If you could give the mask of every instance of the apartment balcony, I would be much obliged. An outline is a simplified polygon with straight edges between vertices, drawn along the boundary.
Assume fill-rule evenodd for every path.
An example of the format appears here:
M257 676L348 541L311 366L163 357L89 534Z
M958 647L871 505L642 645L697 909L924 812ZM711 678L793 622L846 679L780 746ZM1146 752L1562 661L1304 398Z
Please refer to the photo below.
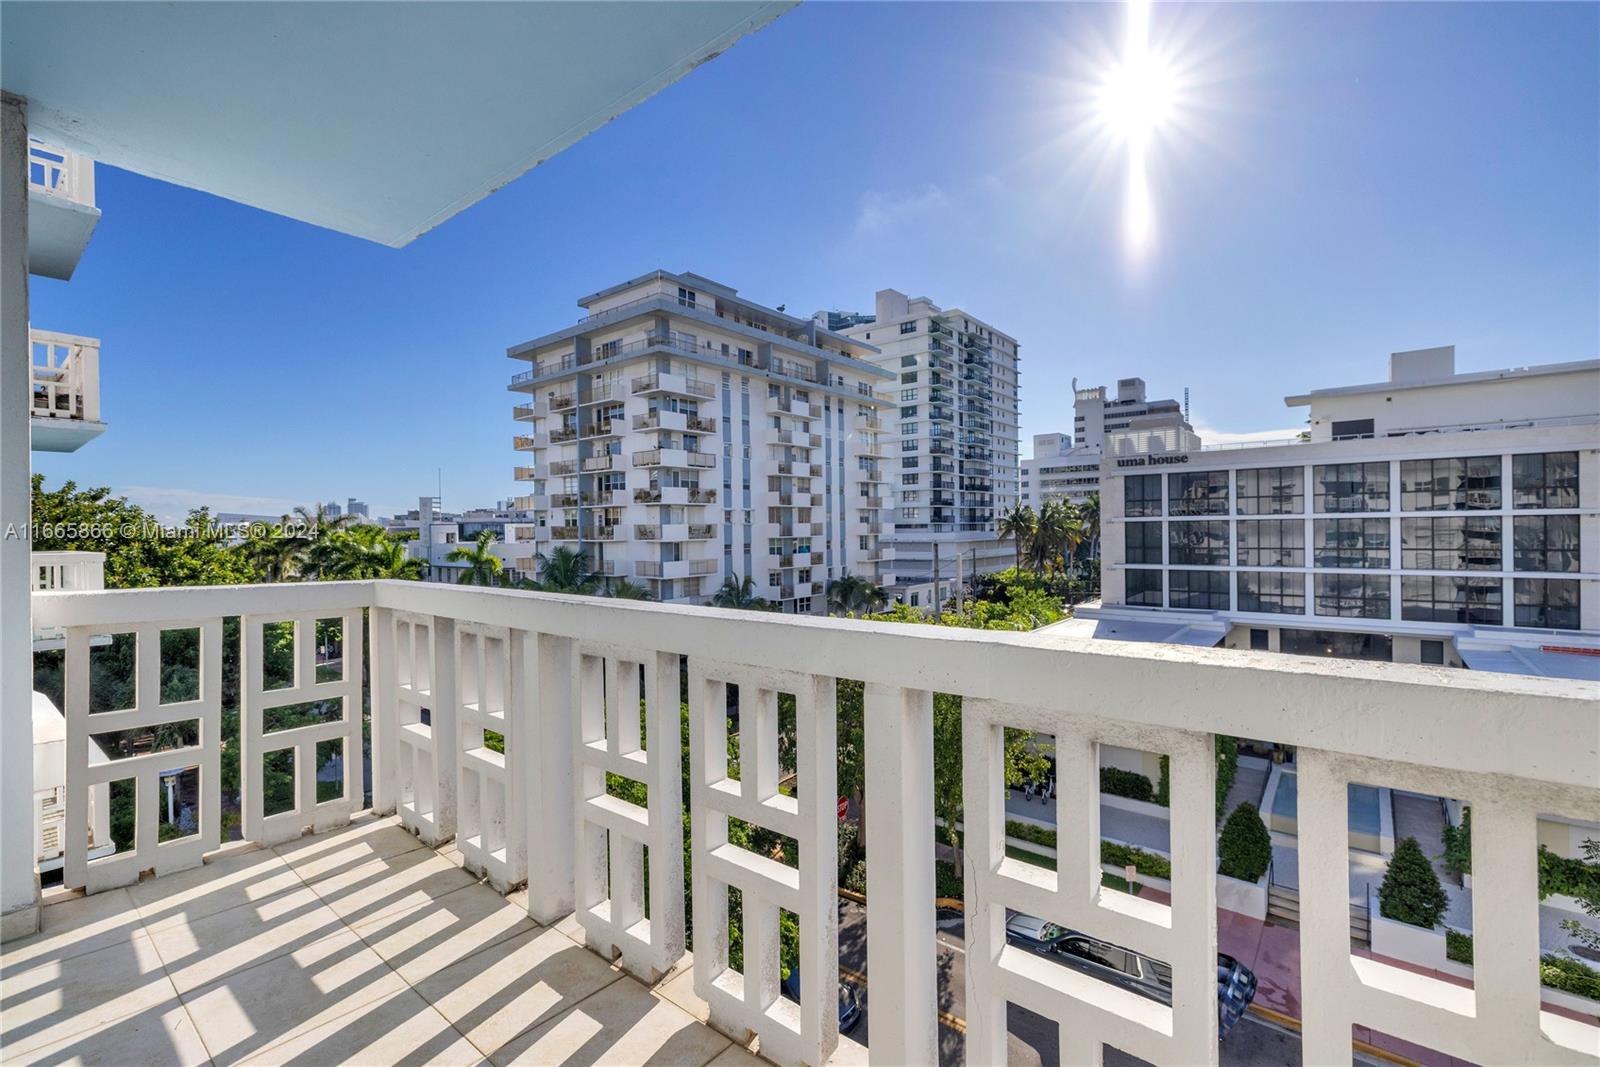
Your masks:
M941 1046L934 870L933 690L963 699L965 1056L970 1064L1005 1062L1008 1000L1059 1026L1064 1048L1110 1045L1152 1063L1217 1063L1215 733L1295 746L1299 845L1302 1053L1307 1063L1350 1063L1353 1024L1453 1056L1488 1063L1595 1062L1597 1029L1540 1006L1537 816L1592 820L1600 804L1593 763L1600 732L1585 683L1128 642L1084 643L1060 636L814 619L426 583L311 583L35 594L33 621L64 631L67 747L66 887L45 910L43 934L5 945L7 1058L164 1062L212 1057L387 1064L409 1059L705 1063L754 1034L771 1062L937 1063ZM1353 782L1462 798L1473 806L1475 989L1350 949L1348 785ZM334 773L299 776L287 810L271 810L259 776L242 774L240 842L223 844L219 794L202 791L194 833L164 841L151 817L121 853L89 860L86 806L100 782L132 780L141 812L158 810L162 772L196 767L200 782L219 782L225 748L208 728L197 744L97 765L85 763L91 732L220 720L224 619L238 617L244 663L269 626L293 622L296 662L313 664L315 619L341 619L346 651L339 678L272 690L250 669L239 680L245 766L273 751ZM838 678L864 682L868 967L872 978L870 1046L837 1037L838 943L835 890ZM1100 886L1098 745L1158 750L1170 760L1171 903ZM200 630L202 698L93 714L102 680L90 667L90 635L130 633L138 660L158 665L162 630ZM1006 855L1004 726L1052 735L1059 769L1057 871ZM1173 997L1163 1004L1007 944L1003 924L1023 910L1168 963ZM727 773L728 686L737 685L745 752L777 752L776 691L793 695L799 748L794 789L780 791L777 773ZM371 710L371 757L330 762L326 752L364 753L362 715L266 733L276 706L328 698ZM716 937L686 949L685 891L692 889L696 932L717 929L729 887L741 889L745 914L744 973L732 970ZM727 843L718 830L730 816L794 839L798 869ZM779 908L797 917L804 983L798 1002L778 1000ZM607 792L608 772L649 784L638 805ZM685 755L696 769L686 799L678 787ZM483 747L486 730L504 739L504 754ZM369 619L372 660L360 660Z
M653 486L648 488L641 488L633 490L633 499L635 503L655 504L663 502L663 488Z
M532 421L536 416L535 405L531 403L521 403L513 406L512 413L513 419L519 421Z
M94 160L90 157L53 146L30 137L28 147L28 268L31 273L62 280L71 278L101 217L101 212L96 205Z
M514 450L521 451L531 451L544 447L548 444L548 435L543 433L531 435L515 435L513 439Z
M546 408L551 411L562 411L574 408L577 403L577 397L575 393L567 393L550 396L546 399Z
M537 469L531 466L518 466L513 468L513 476L516 481L529 481L536 480L539 476Z
M550 431L547 436L548 439L551 444L560 444L572 442L576 440L578 436L578 430L574 427L568 427L562 429Z
M600 438L612 436L619 434L619 430L614 429L614 420L602 420L584 425L581 432L584 438Z
M537 540L542 529L533 523L511 526L511 541L519 543L528 543Z
M664 373L654 373L637 377L630 381L632 395L675 394L713 399L717 394L717 387L712 383L687 378L683 375Z
M549 526L550 534L553 540L564 541L579 541L579 528L574 525Z
M549 495L549 506L553 508L570 508L577 507L581 501L577 493L558 493Z
M693 505L715 504L717 500L717 490L713 488L691 488L687 494L686 503Z
M611 454L600 455L583 458L581 462L581 471L587 473L609 471L613 469L615 465L616 456Z
M669 580L684 578L699 577L716 573L720 568L719 561L712 559L664 561L638 561L634 564L636 577Z
M715 537L715 527L710 524L687 524L686 535L689 540L707 540Z
M599 542L616 540L617 535L615 526L594 526L583 529L582 540L587 541Z
M525 494L513 498L513 505L516 510L523 511L534 510L543 506L542 502L544 498L540 495L534 494Z
M575 458L551 462L548 466L548 475L555 477L573 475L578 472L578 462Z
M31 402L31 446L34 451L73 452L104 432L106 425L100 418L99 341L92 338L30 329L32 397Z
M621 494L615 490L601 490L590 492L582 492L579 497L581 503L585 506L597 506L604 507L622 503Z
M631 460L633 467L660 467L694 469L707 469L716 466L716 456L710 453L692 452L682 449L662 448L646 449L632 452Z

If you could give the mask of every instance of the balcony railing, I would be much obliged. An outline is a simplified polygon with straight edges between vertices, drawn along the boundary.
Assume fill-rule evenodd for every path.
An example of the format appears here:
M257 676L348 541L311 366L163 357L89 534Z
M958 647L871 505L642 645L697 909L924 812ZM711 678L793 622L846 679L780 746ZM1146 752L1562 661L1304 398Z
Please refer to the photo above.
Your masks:
M864 684L868 965L872 978L870 1064L938 1063L941 1022L935 937L933 707L935 690L961 699L964 833L966 1059L975 1065L1006 1062L1008 1001L1059 1025L1064 1060L1093 1059L1105 1043L1150 1062L1217 1063L1215 734L1272 741L1297 748L1302 1044L1306 1063L1350 1063L1353 1024L1478 1063L1594 1062L1595 1028L1540 1008L1537 819L1593 820L1600 803L1594 768L1600 730L1586 683L1161 645L1077 641L1056 636L814 619L426 583L309 583L36 595L33 622L65 632L66 885L96 894L198 866L222 841L217 786L202 787L195 834L162 842L156 819L140 819L130 848L91 861L85 812L97 785L132 779L140 812L157 803L163 772L196 767L202 784L220 781L224 619L240 617L241 824L244 840L272 845L347 823L363 797L364 759L342 760L339 796L324 800L315 775L296 775L293 808L270 815L259 769L267 752L292 750L297 767L318 767L324 746L363 753L362 715L267 733L271 710L312 700L371 707L371 803L433 847L453 839L466 867L503 893L525 882L529 917L545 925L565 921L590 948L649 982L684 961L687 889L694 899L692 987L719 1031L759 1036L762 1055L779 1063L825 1063L837 1045L837 680ZM1353 782L1460 798L1473 808L1474 988L1399 967L1349 947L1349 785ZM1170 763L1171 903L1101 887L1098 746L1161 751ZM1052 736L1057 766L1057 870L1006 855L1005 726ZM1153 1001L1007 943L1003 930L1012 911L1023 911L1160 960L1171 968L1170 1002ZM199 631L200 699L172 705L141 685L130 709L90 713L106 699L90 663L93 636L128 633L136 663L159 671L163 630ZM204 722L195 745L103 763L87 762L92 733ZM288 623L302 676L293 688L267 688L260 668L265 629ZM778 1001L779 908L797 917L803 983L798 1002ZM798 868L729 844L722 830L730 817L795 841ZM793 790L778 788L778 694L792 698L798 750ZM339 619L346 651L338 680L313 671L317 620ZM729 888L741 890L745 918L744 971L732 970L723 939ZM742 753L755 753L735 779L726 764L730 686L737 686ZM612 773L647 785L643 805L610 794ZM106 898L95 921L115 923L116 897ZM504 755L483 748L485 730L505 738ZM682 738L693 772L684 811ZM370 624L370 673L361 655Z
M105 553L84 551L40 551L30 553L30 581L33 592L84 591L104 590L104 571Z
M538 477L537 468L530 466L518 466L513 468L513 472L514 480L521 481L529 481L534 480Z
M100 422L99 355L99 339L46 331L29 329L29 337L32 354L32 413L34 417Z
M96 206L94 160L90 157L53 146L39 140L30 138L28 147L29 181L30 192L35 192L91 207Z
M694 488L688 492L687 502L691 504L706 504L715 503L717 499L717 490L713 488L702 489Z
M577 473L577 467L578 465L576 460L562 460L550 463L548 467L549 474L552 476L565 476Z
M532 420L535 416L534 405L531 403L518 404L513 406L513 420L526 421Z
M587 457L581 461L581 468L583 472L609 471L613 469L616 456L609 454Z

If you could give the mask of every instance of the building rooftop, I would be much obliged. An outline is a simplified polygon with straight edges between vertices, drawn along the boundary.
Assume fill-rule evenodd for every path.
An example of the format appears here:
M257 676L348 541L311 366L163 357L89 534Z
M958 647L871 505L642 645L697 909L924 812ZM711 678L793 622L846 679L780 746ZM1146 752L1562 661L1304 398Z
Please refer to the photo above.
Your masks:
M1476 372L1454 373L1454 346L1448 346L1442 349L1429 349L1411 353L1395 353L1391 360L1391 377L1389 381L1312 390L1307 393L1288 396L1284 400L1288 407L1302 407L1324 398L1390 393L1405 390L1433 388L1446 385L1483 384L1579 373L1600 370L1600 360L1585 360ZM1432 357L1424 367L1411 368L1404 357ZM1448 359L1439 358L1448 352Z

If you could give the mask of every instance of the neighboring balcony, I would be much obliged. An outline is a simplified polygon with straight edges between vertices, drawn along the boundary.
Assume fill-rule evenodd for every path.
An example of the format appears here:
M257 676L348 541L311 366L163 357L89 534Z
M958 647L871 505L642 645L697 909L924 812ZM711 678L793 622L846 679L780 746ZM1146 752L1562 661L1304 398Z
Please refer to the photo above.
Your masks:
M973 1066L1006 1062L1008 1002L1059 1029L1062 1062L1098 1062L1105 1044L1152 1063L1218 1063L1216 734L1274 742L1295 748L1303 1061L1350 1064L1353 1027L1379 1029L1440 1054L1485 1063L1595 1063L1600 1029L1540 1006L1538 817L1595 821L1600 727L1585 683L1224 650L780 615L387 580L36 594L33 621L65 632L65 890L51 892L41 934L5 946L7 1058L125 1063L252 1059L279 1062L711 1063L748 1062L728 1039L777 1064L937 1064L943 1045L934 875L935 697L960 700L961 744L939 758L958 761L963 803L964 1054ZM1457 797L1473 809L1474 985L1448 981L1351 948L1349 897L1351 783ZM1099 759L1104 745L1163 753L1170 767L1170 896L1133 895L1102 884ZM865 826L870 1035L866 1049L839 1035L838 730L846 685L858 701ZM1006 842L1008 727L1051 736L1057 765L1056 856L1048 868L1012 856ZM1160 1001L1007 943L1005 924L1019 910L1167 963L1172 997ZM153 682L117 695L91 650L96 635L121 635L140 679L162 679L168 633L193 631L198 697L175 703ZM90 792L127 781L139 815L130 840L112 856L91 855ZM91 735L134 728L172 733L180 746L94 763ZM172 772L192 777L192 824L164 826L162 782ZM729 840L731 819L794 842L787 863ZM223 842L223 758L240 760L239 842ZM222 739L224 660L236 661L240 749ZM281 729L279 710L309 702L370 710ZM794 937L804 977L795 1001L779 994L783 938ZM733 967L725 933L732 888L743 902L743 966ZM295 671L288 686L262 674L269 632ZM318 658L319 621L338 621L339 666ZM263 763L295 768L290 796L268 794ZM793 763L780 764L780 722L793 722ZM730 722L739 724L739 769L729 761ZM779 597L815 594L789 580Z
M94 162L92 158L29 138L28 256L30 273L62 280L71 278L101 217L101 212L95 205Z
M100 417L99 339L30 329L32 389L31 428L33 451L74 452L104 432L107 427Z

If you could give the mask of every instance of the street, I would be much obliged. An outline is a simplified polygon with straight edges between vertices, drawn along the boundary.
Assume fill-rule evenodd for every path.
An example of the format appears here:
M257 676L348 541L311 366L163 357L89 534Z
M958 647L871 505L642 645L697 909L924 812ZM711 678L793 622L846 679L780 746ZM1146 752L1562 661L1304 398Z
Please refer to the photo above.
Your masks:
M959 1067L963 1063L966 965L962 918L955 912L941 912L935 937L937 943L938 1007L940 1013L939 1054L941 1067ZM1233 1067L1276 1067L1301 1063L1299 1037L1247 1014L1221 1047L1221 1063ZM841 899L839 917L841 979L854 987L862 1005L862 1021L849 1037L866 1046L870 1030L870 984L867 973L866 907ZM1059 1062L1057 1023L1013 1004L1008 1009L1008 1064L1030 1067L1052 1067ZM1144 1062L1108 1047L1103 1061L1110 1067L1133 1067Z

